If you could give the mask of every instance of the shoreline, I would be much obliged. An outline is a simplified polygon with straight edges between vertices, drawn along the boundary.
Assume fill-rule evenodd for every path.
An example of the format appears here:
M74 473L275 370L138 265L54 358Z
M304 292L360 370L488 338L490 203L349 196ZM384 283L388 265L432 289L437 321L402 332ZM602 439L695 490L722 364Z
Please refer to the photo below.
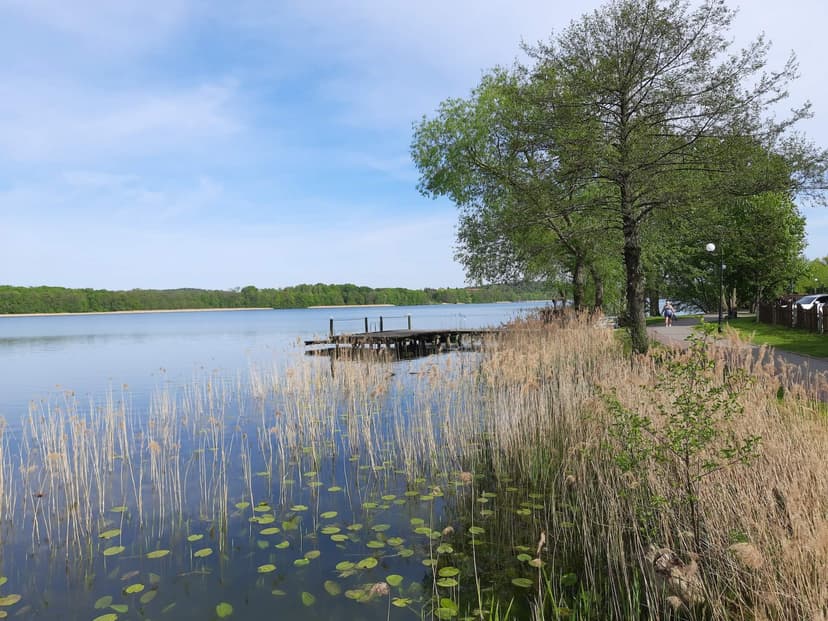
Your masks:
M316 305L305 307L308 309L326 309L349 308L363 308L386 307L393 307L397 305L393 304L359 304L349 305Z
M197 308L175 309L151 309L139 310L105 311L71 312L41 313L16 313L0 314L0 318L27 317L81 316L94 315L148 314L153 313L181 313L204 312L241 311L249 311L276 310L270 307L256 307L234 308Z

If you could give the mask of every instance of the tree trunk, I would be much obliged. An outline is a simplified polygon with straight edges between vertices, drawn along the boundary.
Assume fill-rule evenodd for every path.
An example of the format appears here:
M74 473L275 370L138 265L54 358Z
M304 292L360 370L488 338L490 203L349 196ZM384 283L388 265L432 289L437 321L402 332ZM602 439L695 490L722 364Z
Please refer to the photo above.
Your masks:
M658 290L650 289L646 295L649 301L649 317L659 317L661 312L659 305L660 297Z
M590 272L593 282L595 290L594 295L594 310L598 311L603 309L604 297L604 282L602 277L594 265L590 264Z
M630 333L633 352L646 353L649 345L646 327L646 320L644 310L644 276L641 264L641 248L638 228L638 224L633 216L623 187L622 192L622 224L624 239L624 260L626 276L626 320Z
M574 266L572 272L573 298L573 306L576 311L582 310L584 305L585 273L583 262L580 257L576 257Z

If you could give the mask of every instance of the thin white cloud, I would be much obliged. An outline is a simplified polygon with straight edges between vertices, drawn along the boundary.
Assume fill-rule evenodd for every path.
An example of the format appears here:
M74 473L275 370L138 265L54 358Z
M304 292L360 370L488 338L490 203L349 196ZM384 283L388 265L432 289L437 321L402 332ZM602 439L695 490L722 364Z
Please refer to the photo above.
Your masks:
M65 82L48 84L19 80L0 83L0 157L11 160L33 162L92 160L107 161L115 155L145 154L150 150L160 153L186 151L202 147L204 142L227 137L242 129L243 123L235 109L236 87L232 82L209 83L191 87L179 87L162 90L140 89L112 92Z

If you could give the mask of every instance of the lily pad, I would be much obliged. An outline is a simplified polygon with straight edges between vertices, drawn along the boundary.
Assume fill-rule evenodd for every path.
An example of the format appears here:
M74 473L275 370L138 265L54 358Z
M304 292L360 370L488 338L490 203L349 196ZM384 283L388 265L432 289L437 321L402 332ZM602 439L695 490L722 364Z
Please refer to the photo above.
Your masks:
M334 518L338 515L338 511L327 511L320 514L320 517L324 519L330 519Z
M125 546L110 546L103 550L103 556L113 556L119 554L125 550Z
M107 613L94 618L93 621L115 621L118 619L118 615L115 613Z
M374 557L366 557L358 562L356 566L361 569L372 569L378 565L378 560Z
M119 536L121 533L121 529L111 529L103 532L99 534L99 538L104 539L110 539Z
M233 606L226 602L220 602L215 608L217 616L220 618L225 618L233 614Z
M258 566L257 571L257 572L263 574L267 573L270 573L276 570L276 566L273 564L265 564Z
M516 586L523 588L528 588L533 586L534 581L530 579L521 577L516 577L518 578L513 578L511 582Z
M140 595L142 596L138 599L143 606L149 603L154 600L158 593L158 590L150 590Z
M113 596L108 595L100 597L95 603L94 606L95 609L104 609L109 607L113 600Z
M403 576L396 574L392 574L387 576L385 581L391 586L394 587L400 586L403 581Z
M204 535L202 534L192 534L187 537L188 542L193 542L198 541L202 539L203 539Z
M337 582L330 580L326 580L324 583L325 590L329 595L334 596L341 594L342 588Z
M316 601L316 599L314 595L306 591L301 594L302 603L308 607L314 605Z
M171 553L169 549L160 549L149 552L145 555L149 559L158 559L166 556Z
M129 585L124 589L124 593L129 594L134 594L139 593L144 591L145 585L141 583L136 583Z
M204 558L209 556L213 554L213 550L209 547L205 547L198 550L193 553L193 556L197 558Z

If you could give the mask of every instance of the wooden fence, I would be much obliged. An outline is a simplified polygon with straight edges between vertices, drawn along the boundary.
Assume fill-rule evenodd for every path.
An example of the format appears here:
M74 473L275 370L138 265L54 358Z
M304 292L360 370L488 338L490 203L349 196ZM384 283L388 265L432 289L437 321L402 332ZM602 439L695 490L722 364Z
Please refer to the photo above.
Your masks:
M758 320L763 323L778 325L794 329L802 329L823 334L825 333L825 315L828 310L825 306L818 308L816 304L810 309L804 309L800 306L791 304L781 305L774 303L760 303L757 312Z

